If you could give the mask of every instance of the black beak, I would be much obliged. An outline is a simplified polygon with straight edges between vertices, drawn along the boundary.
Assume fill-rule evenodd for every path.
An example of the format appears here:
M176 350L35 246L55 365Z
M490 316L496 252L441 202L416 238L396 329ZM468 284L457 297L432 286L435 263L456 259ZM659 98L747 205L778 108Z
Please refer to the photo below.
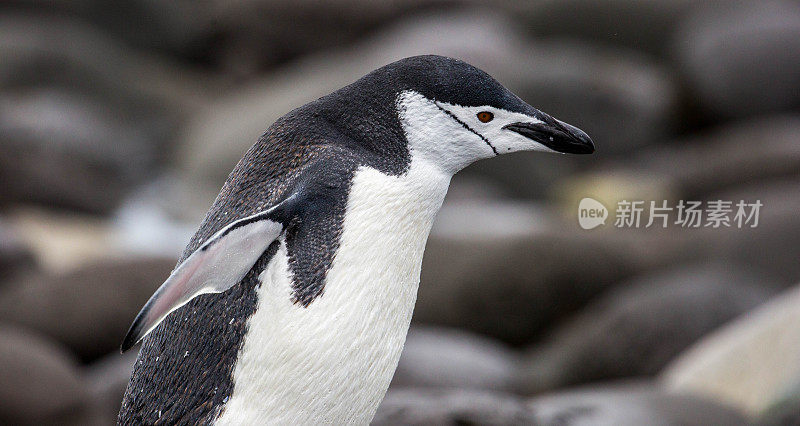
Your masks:
M590 154L595 151L594 145L590 137L584 132L576 127L560 121L544 113L538 111L534 117L542 121L532 123L520 122L507 125L502 128L516 132L555 151L562 153L583 154Z

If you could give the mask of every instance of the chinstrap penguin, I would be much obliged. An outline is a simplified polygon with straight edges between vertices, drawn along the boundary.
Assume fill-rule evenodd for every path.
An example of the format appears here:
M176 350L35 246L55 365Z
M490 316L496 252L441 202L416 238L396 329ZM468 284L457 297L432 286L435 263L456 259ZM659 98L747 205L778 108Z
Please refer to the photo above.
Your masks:
M482 71L460 60L437 56L417 56L394 62L331 94L292 111L276 121L248 151L233 170L174 271L140 311L122 345L123 351L144 339L117 419L120 425L159 424L368 424L388 388L405 340L417 294L423 252L430 229L455 172L480 159L523 150L584 154L594 152L593 143L585 133L530 106Z

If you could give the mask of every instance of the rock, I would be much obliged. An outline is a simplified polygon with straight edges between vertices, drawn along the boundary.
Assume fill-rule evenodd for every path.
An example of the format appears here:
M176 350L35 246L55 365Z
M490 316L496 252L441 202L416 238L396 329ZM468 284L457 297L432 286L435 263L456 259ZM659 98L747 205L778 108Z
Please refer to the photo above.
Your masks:
M220 23L215 21L223 8L214 1L195 2L187 1L177 1L165 3L148 0L133 0L111 4L94 1L94 5L73 12L116 38L123 40L128 44L141 49L154 50L187 60L204 60L204 50L208 50L218 30L214 30ZM230 5L232 9L238 9L235 5Z
M464 0L449 1L443 0L401 0L389 2L375 2L359 0L341 0L333 2L270 0L251 0L237 3L234 7L226 2L214 2L213 26L217 33L211 60L218 63L229 72L242 75L252 74L266 66L292 59L306 53L321 52L343 46L376 29L388 26L398 17L412 15L419 10L434 10L465 3Z
M121 196L154 170L156 163L156 148L140 130L125 123L124 118L107 109L106 105L85 98L78 94L55 89L36 89L13 93L4 93L0 100L0 180L6 183L0 193L0 202L32 202L93 212L107 212L119 202Z
M797 249L800 245L800 218L797 214L800 209L800 177L765 180L731 189L722 193L712 194L709 199L731 200L734 204L743 200L747 203L761 202L763 206L759 209L757 228L749 225L716 233L708 232L705 239L706 249L710 256L717 256L725 261L747 265L756 268L774 278L783 288L800 281L800 265L797 261Z
M504 390L509 390L515 378L517 357L514 352L500 343L484 337L458 330L434 327L414 327L409 332L391 387L447 387Z
M541 208L531 203L509 202L450 202L439 212L424 255L421 280L414 321L455 327L494 337L515 345L530 343L554 319L577 308L606 287L648 265L645 251L632 249L633 240L625 241L581 230L574 221L567 224L556 221Z
M764 411L758 415L757 425L762 426L791 426L800 424L800 393L798 387L794 386L792 390L785 396Z
M87 388L81 377L74 359L61 347L33 334L3 323L0 327L0 339L3 343L0 347L0 423L5 424L30 425L44 424L77 425L86 424L87 419L91 418L89 395Z
M800 333L797 325L800 320L800 287L795 287L783 293L756 310L746 314L696 343L664 369L662 376L663 385L668 389L679 392L689 392L722 401L753 414L762 412L784 398L800 381Z
M496 76L517 94L536 107L562 120L580 127L591 136L597 147L597 153L584 161L594 163L615 154L629 153L637 148L666 140L672 131L676 99L676 88L668 72L651 60L633 52L566 40L538 41L527 48L526 55L514 55L507 66L497 72Z
M253 83L217 101L195 117L180 138L180 166L187 182L207 182L215 193L233 166L250 145L279 117L296 107L336 90L369 72L394 60L417 54L432 53L458 57L487 71L531 103L567 121L574 122L593 136L603 154L625 152L633 148L664 139L669 132L676 91L668 74L651 61L629 52L559 41L531 44L518 38L513 23L493 12L481 11L444 13L404 21L351 48L313 56L286 65L262 81ZM580 161L571 157L543 156L529 153L505 157L471 167L465 173L490 178L510 188L513 196L541 197L550 185L576 168Z
M672 181L663 179L646 169L642 170L624 167L607 169L602 168L596 171L577 174L568 177L554 187L552 194L562 214L570 220L575 220L581 200L585 198L591 198L601 203L608 211L608 216L604 225L609 228L615 226L615 213L620 202L626 201L643 200L648 208L650 199L659 203L663 200L675 200L677 189ZM647 216L643 212L641 227L647 226Z
M27 207L12 209L8 215L9 226L15 231L24 245L30 248L42 269L49 272L60 272L67 271L92 261L122 254L115 246L113 230L105 220L92 216L69 212L47 210Z
M209 207L206 201L211 194L197 194L201 188L170 176L162 176L131 193L120 205L113 215L113 229L119 247L126 252L149 256L179 256L197 229Z
M504 65L506 57L518 53L518 42L509 20L493 13L477 12L443 14L402 22L368 40L347 49L313 55L280 68L265 79L251 83L218 99L190 120L179 139L178 167L184 180L196 186L203 184L212 189L203 192L211 195L205 205L210 204L230 171L244 153L275 120L293 109L342 87L371 71L392 61L417 54L434 53L455 56L492 71Z
M685 15L693 9L694 2L690 0L642 1L638 0L596 0L588 2L581 0L540 0L528 2L506 2L501 4L527 23L527 28L538 36L551 36L577 38L594 43L599 42L609 45L619 45L660 55L666 50L675 27Z
M81 14L65 14L60 11L54 16L43 13L17 13L5 9L0 20L0 87L18 89L24 87L60 87L84 94L91 99L100 99L122 113L127 120L135 118L139 129L146 128L148 132L158 136L170 131L171 124L206 102L206 94L218 87L212 80L191 70L170 62L163 57L156 58L116 41L106 33L86 25L83 20L64 18ZM100 8L86 9L88 13L102 14L106 9L115 9L104 3ZM130 20L118 27L130 30ZM77 2L62 2L70 5L74 7Z
M205 104L204 94L217 87L206 78L161 59L155 59L110 40L108 35L95 30L74 19L5 11L0 17L0 145L0 180L9 183L0 190L0 202L32 201L99 213L110 211L126 192L150 176L169 157L171 140L181 121L198 106Z
M757 2L733 2L727 7L716 6L703 8L686 21L676 33L674 44L675 56L689 86L689 95L697 99L702 107L711 115L726 118L749 116L772 111L788 110L800 104L800 7L795 1L771 1Z
M169 274L175 263L175 259L138 259L134 258L88 265L69 273L59 274L37 274L18 281L15 286L10 286L0 293L0 320L12 322L40 332L68 346L84 360L90 360L117 350L134 317L146 301Z
M603 202L610 210L619 200L671 201L672 206L676 205L678 200L707 200L719 193L760 180L767 180L795 176L800 168L800 147L796 142L800 136L800 116L786 114L746 120L725 125L703 133L685 137L667 145L642 148L634 157L611 162L593 171L570 176L562 179L552 192L571 218L580 199L588 196Z
M679 140L667 145L644 148L631 159L614 161L592 171L566 177L553 187L552 194L567 217L572 220L579 201L586 196L602 202L610 211L622 200L639 200L661 202L666 199L673 208L681 200L711 200L733 190L732 196L746 196L747 200L754 201L759 198L758 190L764 189L763 182L750 194L741 194L741 187L752 186L753 182L790 179L800 170L800 148L796 142L800 136L800 115L778 115L733 123ZM770 203L774 208L792 197L785 196L785 200L776 199ZM670 228L667 238L675 237L679 226ZM694 229L685 236L693 238L701 233ZM701 244L709 236L703 235L702 239L695 242ZM722 231L714 230L713 236L719 236ZM763 214L773 209L764 208ZM785 188L790 193L794 188ZM613 210L610 219L613 224ZM752 140L760 140L757 145ZM672 219L677 214L673 210Z
M11 277L23 271L28 271L34 268L36 264L34 255L30 249L20 239L16 233L3 218L0 218L0 285Z
M125 354L113 353L91 364L84 368L84 375L87 381L90 395L97 414L98 424L114 424L121 406L121 402L129 380L133 367L138 355L138 351L127 351Z
M521 387L524 392L533 393L591 381L613 378L654 375L678 353L711 330L766 300L771 292L764 285L762 277L728 265L705 265L677 268L643 276L621 284L588 306L577 316L559 327L542 343L533 347L522 374Z
M670 182L682 196L695 199L739 185L751 183L755 180L795 175L800 167L800 146L796 143L800 135L800 115L778 115L762 118L752 119L719 127L711 131L676 141L670 147L642 152L633 163L639 163L639 169L648 171L654 179Z
M640 384L621 385L617 384L581 388L533 398L528 405L536 414L536 419L541 425L556 426L665 426L673 425L692 426L733 426L738 425L747 426L752 424L749 419L734 409L714 402L688 395L666 393L654 387Z
M451 181L444 203L449 203L455 201L496 200L509 199L508 194L500 185L488 179L457 174Z
M29 4L28 9L76 16L99 27L136 48L154 50L223 71L239 78L249 76L266 68L310 52L322 51L349 43L368 32L386 25L399 16L410 14L420 9L434 9L465 2L436 0L410 0L387 2L374 2L359 0L343 0L328 2L272 0L250 0L233 3L215 0L202 2L178 1L165 3L151 0L133 0L111 5L93 0L82 2L61 2L55 8L52 1L30 0L13 0Z
M510 154L476 162L457 174L454 179L458 179L462 176L492 181L506 193L515 198L538 200L546 198L553 184L566 177L580 168L581 161L574 156L555 156L543 154L539 152L517 152Z
M376 426L383 425L482 425L536 425L533 413L516 397L505 394L474 390L454 389L418 389L408 388L389 391L379 408L371 424Z

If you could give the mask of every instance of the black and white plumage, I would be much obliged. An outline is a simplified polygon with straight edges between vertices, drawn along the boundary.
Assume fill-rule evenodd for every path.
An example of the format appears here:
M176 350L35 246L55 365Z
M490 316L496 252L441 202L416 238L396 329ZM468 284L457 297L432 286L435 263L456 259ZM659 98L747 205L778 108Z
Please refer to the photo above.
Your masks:
M275 122L235 167L172 274L138 315L123 345L123 350L145 338L122 404L118 424L369 423L388 386L403 345L415 301L424 244L453 174L478 159L523 150L589 153L595 148L586 134L529 106L484 72L458 60L436 56L418 56L392 63L325 97L294 110Z

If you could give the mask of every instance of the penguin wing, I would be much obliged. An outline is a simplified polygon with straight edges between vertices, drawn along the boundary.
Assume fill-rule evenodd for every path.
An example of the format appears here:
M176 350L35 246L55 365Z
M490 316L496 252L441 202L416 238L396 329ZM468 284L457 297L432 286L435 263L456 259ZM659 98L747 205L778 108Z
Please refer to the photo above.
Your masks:
M239 283L270 244L280 236L289 220L297 193L269 209L230 223L211 237L181 263L177 267L146 303L133 322L121 346L123 352L132 347L157 326L168 315L199 295L210 293L221 293Z

